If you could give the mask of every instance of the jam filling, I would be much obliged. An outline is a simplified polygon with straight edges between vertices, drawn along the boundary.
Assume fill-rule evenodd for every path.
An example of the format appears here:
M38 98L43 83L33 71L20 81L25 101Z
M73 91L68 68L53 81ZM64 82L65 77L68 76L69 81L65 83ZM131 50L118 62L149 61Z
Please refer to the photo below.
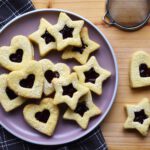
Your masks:
M50 115L50 114L49 110L45 109L41 112L37 112L35 115L35 118L41 122L46 123L47 122Z
M89 46L82 41L82 47L73 47L72 51L79 52L81 54L82 54L84 49Z
M70 38L68 37L73 37L72 34L72 33L74 29L75 28L71 28L66 25L65 25L63 29L59 31L61 33L63 37L63 39Z
M94 68L92 68L88 71L84 72L85 78L85 82L88 82L95 83L96 78L100 76L99 75L97 72L95 72Z
M80 114L78 115L83 116L85 112L89 110L85 103L86 102L79 102L74 112Z
M135 115L134 122L138 122L142 124L143 124L144 120L148 118L149 117L145 114L144 109L140 110L142 111L134 112Z
M15 91L12 91L8 86L6 89L6 93L9 99L12 100L18 97L14 92Z
M9 58L12 62L14 62L18 63L22 62L23 50L22 49L18 49L16 52L16 53L10 55Z
M143 77L150 77L150 70L147 66L146 64L142 64L139 66L140 76Z
M51 42L55 42L55 40L53 36L49 34L50 33L46 30L44 34L41 36L45 41L46 44L49 44Z
M24 87L25 88L32 88L34 83L35 77L35 75L33 74L29 74L31 75L28 75L26 79L22 79L20 82L20 86Z
M50 70L47 70L44 75L46 79L50 84L53 78L59 78L59 73L56 71L54 72Z
M67 95L71 97L73 96L73 95L77 90L73 87L72 83L66 86L61 87L63 88L63 95Z

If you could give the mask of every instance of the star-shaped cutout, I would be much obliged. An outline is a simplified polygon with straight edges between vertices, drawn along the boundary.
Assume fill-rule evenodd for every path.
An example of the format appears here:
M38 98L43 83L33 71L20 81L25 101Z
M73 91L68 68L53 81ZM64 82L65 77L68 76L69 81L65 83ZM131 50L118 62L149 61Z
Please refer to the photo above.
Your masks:
M136 105L132 105L130 104L126 105L126 109L128 117L127 118L124 124L124 128L129 129L137 129L142 135L146 136L148 132L148 130L150 123L150 104L148 99L146 98L144 98L141 102Z
M82 46L80 47L67 47L63 53L62 58L64 59L75 58L79 63L84 64L86 63L88 59L90 54L99 48L100 46L99 44L93 41L89 38L88 30L85 26L81 31L80 35L81 33Z
M75 109L78 102L79 98L85 94L89 91L87 87L83 86L78 80L76 73L71 73L73 74L68 75L65 77L63 77L58 79L54 78L52 82L55 89L54 104L66 103L73 111Z
M77 74L80 82L83 83L84 86L86 86L92 91L98 94L99 96L102 92L102 85L103 81L107 79L111 74L110 72L106 70L101 67L100 66L97 61L95 57L93 55L88 61L86 64L80 66L76 66L73 68Z
M88 92L88 93L81 97L75 110L74 111L69 108L67 110L63 116L64 119L73 120L74 120L78 123L81 128L86 129L88 125L90 118L95 116L101 114L101 110L93 103L91 93L92 92Z
M66 47L70 45L75 46L81 46L82 43L81 42L80 33L83 26L84 22L83 20L73 21L72 21L68 15L62 12L61 12L59 16L58 23L55 25L55 29L59 32L56 32L54 33L56 38L57 44L57 50L60 51L64 49Z
M56 47L56 42L54 32L57 32L54 27L54 26L49 23L46 19L43 18L40 20L40 24L38 30L33 33L29 35L29 39L34 42L38 44L39 48L40 54L42 57L46 55L46 54L52 50L54 50L58 47Z

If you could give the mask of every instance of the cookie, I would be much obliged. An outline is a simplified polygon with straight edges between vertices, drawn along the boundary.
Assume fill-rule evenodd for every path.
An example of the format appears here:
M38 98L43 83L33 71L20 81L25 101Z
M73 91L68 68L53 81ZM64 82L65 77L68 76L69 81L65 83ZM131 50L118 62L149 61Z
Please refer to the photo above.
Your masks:
M56 37L57 46L57 50L60 51L64 49L66 47L70 45L75 46L81 46L82 42L81 43L80 33L83 26L84 22L83 20L73 21L72 21L68 15L62 12L61 12L59 16L58 22L55 26L54 24L55 29L59 32L54 32L54 36Z
M7 84L7 74L2 74L4 75L0 75L0 103L2 107L3 107L6 112L7 112L11 111L20 106L27 101L26 100L26 99L21 97L14 93L14 91L9 88Z
M137 51L139 52L135 52L132 57L130 67L130 82L131 87L135 88L147 86L150 86L150 55L147 53L143 51Z
M91 92L89 92L80 98L76 108L74 111L69 108L68 108L66 112L64 113L63 118L68 120L72 120L76 121L76 122L81 128L86 129L88 125L90 118L91 118L97 115L101 114L101 110L93 103L92 99Z
M44 98L39 105L35 104L32 104L26 105L23 111L23 114L26 121L29 125L38 131L46 135L51 136L52 136L56 127L59 115L59 108L55 105L53 103L53 99L49 98Z
M52 82L53 79L56 78L60 78L64 76L64 77L70 74L70 70L68 66L62 63L53 64L50 60L46 59L45 59L38 61L42 64L44 76L45 77L44 80L44 87L43 91L46 96L47 96L53 93L54 92L54 88Z
M55 29L46 19L42 18L40 21L40 24L38 30L33 33L29 35L29 39L37 44L38 44L40 53L41 54L39 55L43 57L44 56L52 50L56 50L57 46L56 48L56 42L55 37L53 33L54 31L55 33Z
M126 108L125 106L127 113L128 117L124 124L124 128L127 129L135 129L139 131L143 136L146 136L148 133L148 131L150 123L150 104L148 98L144 98L141 102L136 105L132 105L130 104L126 105Z
M43 90L44 78L42 67L42 65L38 62L34 61L30 61L22 70L16 71L11 72L8 76L8 85L10 89L13 89L16 94L23 97L30 98L41 98Z
M55 89L54 104L66 103L73 111L76 108L79 98L85 94L89 91L87 87L84 86L78 81L76 73L73 73L69 75L66 75L66 77L64 77L57 79L53 79L52 83L53 83Z
M24 66L26 64L31 60L33 59L34 55L33 47L27 37L20 35L13 37L13 40L12 38L10 46L4 46L0 47L0 65L6 69L10 70L11 71L22 69Z
M102 85L103 81L107 79L109 76L110 78L111 73L110 72L106 70L101 67L100 66L97 61L95 57L93 55L88 61L86 64L80 66L76 66L73 68L76 73L77 73L79 80L82 84L90 89L90 90L99 95L102 93Z
M63 53L62 58L63 59L68 59L72 58L76 59L79 63L84 64L86 63L88 59L90 54L95 51L99 49L98 48L101 46L99 44L93 41L89 38L88 29L85 27L81 30L81 34L80 32L81 36L82 46L80 47L67 47Z

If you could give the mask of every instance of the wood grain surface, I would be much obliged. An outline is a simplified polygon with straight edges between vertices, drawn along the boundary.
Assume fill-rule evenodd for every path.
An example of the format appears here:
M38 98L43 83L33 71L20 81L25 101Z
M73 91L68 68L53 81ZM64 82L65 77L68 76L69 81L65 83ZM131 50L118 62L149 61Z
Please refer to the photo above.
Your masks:
M132 55L135 51L142 50L146 51L150 53L150 24L147 25L142 29L135 32L125 32L118 29L114 27L109 27L103 23L102 18L105 13L105 0L33 0L34 4L36 8L49 8L47 7L60 8L65 9L79 14L83 16L93 22L106 36L114 49L117 58L119 69L119 85L116 100L111 110L101 125L104 136L108 145L109 150L150 150L150 131L148 136L144 138L135 131L127 131L123 129L123 124L126 119L126 114L124 108L124 104L129 103L136 103L140 101L144 97L150 98L150 88L135 89L131 89L129 85L129 65L130 59Z

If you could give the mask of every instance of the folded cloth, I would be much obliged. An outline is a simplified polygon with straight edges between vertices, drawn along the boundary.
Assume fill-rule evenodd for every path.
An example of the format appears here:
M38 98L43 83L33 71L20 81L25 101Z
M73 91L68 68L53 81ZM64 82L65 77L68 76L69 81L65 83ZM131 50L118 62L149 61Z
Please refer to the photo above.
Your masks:
M0 127L0 150L107 150L107 147L104 138L100 129L100 127L98 127L95 129L90 133L84 137L78 140L71 143L65 145L55 146L42 146L29 143L19 139L6 131L1 125ZM0 28L1 28L12 19L19 15L20 15L29 11L31 11L35 9L31 1L29 0L0 0Z

